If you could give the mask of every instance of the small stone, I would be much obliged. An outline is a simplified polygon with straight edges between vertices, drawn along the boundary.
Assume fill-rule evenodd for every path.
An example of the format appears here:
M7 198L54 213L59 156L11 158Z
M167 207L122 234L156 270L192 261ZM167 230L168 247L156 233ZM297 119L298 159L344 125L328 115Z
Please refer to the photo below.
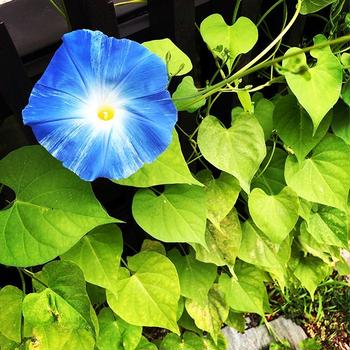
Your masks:
M269 344L275 341L264 325L258 327L249 329L244 334L237 332L234 328L226 327L222 330L228 341L228 346L227 350L262 350L269 346ZM276 334L282 339L287 339L296 350L300 350L299 344L307 337L303 329L292 321L283 317L278 318L270 323Z

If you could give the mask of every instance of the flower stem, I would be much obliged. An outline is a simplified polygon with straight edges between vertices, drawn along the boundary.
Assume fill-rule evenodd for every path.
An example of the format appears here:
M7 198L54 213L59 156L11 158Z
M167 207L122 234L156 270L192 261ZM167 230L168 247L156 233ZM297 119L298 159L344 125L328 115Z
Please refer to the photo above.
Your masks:
M57 11L60 15L66 19L66 15L62 9L57 4L54 0L49 0L51 4Z
M120 6L124 5L135 4L139 3L142 4L146 4L147 2L147 0L127 0L129 1L118 2L120 3L115 3L114 6Z
M46 284L36 277L34 273L26 269L22 269L22 272L30 277L34 280L42 285L46 288L48 288L48 286Z
M298 50L298 52L295 52L281 56L265 62L263 62L244 71L240 70L233 75L226 79L205 89L201 91L202 95L198 96L197 98L193 98L194 96L189 97L186 99L193 99L184 107L188 107L204 99L220 90L224 86L236 80L244 77L255 72L280 62L287 58L293 57L310 51L314 49L317 49L349 41L350 39L350 35L346 35L332 40L327 41L311 46Z

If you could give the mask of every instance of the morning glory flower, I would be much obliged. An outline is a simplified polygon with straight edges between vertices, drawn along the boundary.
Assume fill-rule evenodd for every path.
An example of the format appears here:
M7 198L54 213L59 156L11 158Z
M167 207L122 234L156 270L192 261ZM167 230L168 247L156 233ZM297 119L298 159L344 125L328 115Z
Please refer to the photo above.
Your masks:
M171 141L173 128L177 119L177 112L167 90L168 78L165 63L157 56L143 46L131 40L110 38L98 31L79 30L64 35L62 44L55 54L43 75L33 88L28 104L23 111L23 122L31 127L39 143L64 165L84 180L91 181L99 177L114 179L126 178L134 173L146 163L154 161L167 147Z

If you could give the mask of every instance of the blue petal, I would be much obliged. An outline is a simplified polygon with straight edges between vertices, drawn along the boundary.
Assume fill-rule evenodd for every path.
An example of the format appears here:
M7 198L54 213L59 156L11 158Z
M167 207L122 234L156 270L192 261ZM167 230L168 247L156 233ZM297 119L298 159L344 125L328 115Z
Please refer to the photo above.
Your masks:
M88 85L90 80L94 81L102 91L109 91L114 88L117 94L124 98L139 97L154 94L166 89L168 81L166 67L163 61L149 50L136 42L126 39L117 40L109 37L98 31L79 30L64 35L63 40L63 46L65 50L69 54L77 69L85 78Z
M86 104L79 97L71 96L70 91L66 92L45 87L39 83L34 87L30 96L29 102L25 109L22 112L24 124L31 126L38 123L40 124L44 124L49 121L68 119L78 119L85 118L81 111Z

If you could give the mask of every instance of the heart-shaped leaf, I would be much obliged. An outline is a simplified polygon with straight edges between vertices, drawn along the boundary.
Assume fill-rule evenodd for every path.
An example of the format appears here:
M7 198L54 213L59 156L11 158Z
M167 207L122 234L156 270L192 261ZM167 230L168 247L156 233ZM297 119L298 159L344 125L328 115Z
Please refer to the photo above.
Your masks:
M207 299L205 303L200 303L195 300L186 299L186 309L189 314L194 320L197 327L205 331L209 332L215 342L218 337L221 328L228 315L229 308L226 302L225 296L218 284L214 284L210 290L208 294Z
M180 297L180 287L177 273L175 267L168 258L155 252L146 251L128 258L128 268L133 274L120 279L114 289L115 294L107 290L107 301L112 310L119 316L130 324L141 326L160 327L168 329L178 334L178 329L176 320L178 301Z
M164 242L193 242L201 244L205 246L205 229L207 212L205 202L205 193L203 188L195 186L183 185L174 185L170 186L166 186L164 192L158 196L152 190L139 190L135 195L133 200L132 209L133 215L137 223L148 233L152 236Z
M26 321L34 327L47 326L56 324L60 327L74 329L84 328L95 334L94 325L91 316L91 306L89 298L86 291L85 280L82 272L76 264L66 261L54 261L44 266L44 267L38 278L48 287L37 293L31 293L26 296L23 302L23 314Z
M200 123L198 138L198 145L202 154L208 161L219 169L224 171L236 177L239 181L241 186L245 192L249 193L250 185L251 180L258 169L266 154L266 148L265 144L264 133L258 121L253 115L246 113L242 113L233 120L231 127L227 129L223 127L219 120L212 116L208 116Z
M182 153L178 135L174 130L172 142L165 151L156 160L149 164L145 164L142 168L128 178L120 180L115 180L113 181L121 185L139 187L148 187L165 184L176 184L180 183L201 185L196 179L192 177Z
M236 258L238 254L241 242L242 232L240 223L236 209L234 208L220 223L215 225L208 221L206 231L206 237L207 249L197 244L192 244L196 252L196 258L201 261L214 264L218 266L222 266L226 265L230 268L234 266Z
M220 223L227 215L233 207L238 197L239 193L241 189L239 183L236 178L229 174L222 172L218 178L214 179L212 173L208 170L202 170L197 174L197 178L205 185L206 199L207 207L208 211L207 216L210 221L216 225L219 225Z
M303 251L312 255L319 258L328 264L333 264L333 256L336 256L335 251L339 254L339 248L331 246L326 243L319 243L320 239L316 240L310 233L308 230L307 222L303 221L300 226L299 234L297 237L299 243Z
M265 314L265 308L264 304L268 304L268 298L266 288L262 276L262 272L254 266L246 264L240 264L235 270L236 277L230 277L226 274L220 275L219 283L226 296L227 303L233 310L241 312L250 312L257 313L262 316Z
M172 98L176 107L178 111L189 111L191 114L206 104L206 99L203 99L195 103L190 104L191 100L190 98L195 98L199 96L198 91L191 76L186 76L177 87L176 91L173 93Z
M16 194L16 198L6 210L0 210L0 262L7 265L24 266L30 266L44 263L67 251L84 235L97 226L118 221L107 214L95 197L89 183L83 181L64 167L40 146L30 146L14 151L0 161L0 182L13 189Z
M305 54L302 52L298 55L284 59L282 65L284 70L284 74L289 87L300 103L306 110L309 114L313 122L315 132L324 117L337 101L340 95L342 84L342 76L343 70L341 64L336 56L332 52L328 45L322 48L311 50L310 54L317 59L317 64L310 68L307 63ZM314 36L314 43L318 44L328 39L325 36L321 35ZM285 53L287 55L301 51L299 48L291 48Z
M331 245L346 249L348 249L348 238L349 240L348 231L348 215L342 211L335 208L324 206L319 206L318 211L310 215L310 219L307 227L308 231L314 238L318 243L325 245Z
M332 270L330 266L324 263L321 259L310 256L300 259L299 262L294 271L294 274L301 283L303 287L307 289L310 294L312 299L314 298L314 293L319 284L330 274Z
M47 287L40 292L28 294L23 301L23 314L25 321L29 323L33 328L30 336L33 342L32 347L44 350L56 350L73 349L90 350L94 349L95 339L97 331L95 322L96 316L93 310L88 296L86 290L84 277L82 272L77 265L66 261L55 261L46 265L41 272L37 276Z
M248 203L250 213L255 223L266 235L273 243L280 243L284 240L295 225L299 216L298 212L299 206L297 194L290 187L285 187L279 194L270 196L266 194L263 190L256 188L250 193Z
M309 201L327 205L343 210L347 209L347 200L349 185L348 173L349 165L349 153L348 146L339 138L333 135L328 134L315 148L311 157L306 159L299 164L295 156L288 156L285 167L285 176L287 184L301 197Z
M114 314L111 309L105 308L100 311L98 316L99 326L99 335L97 341L97 345L99 350L134 350L137 346L141 339L142 333L142 328L139 326L134 326L129 324Z
M168 72L170 76L179 75L183 75L187 73L192 70L192 65L191 61L187 55L181 50L169 39L165 37L165 39L154 40L145 42L141 44L147 48L162 59L167 63Z
M221 14L212 14L202 21L199 29L203 39L213 53L224 61L227 61L227 65L230 71L237 56L241 54L249 52L253 48L257 41L258 37L258 30L254 23L249 19L245 17L241 17L231 26L227 25Z
M116 225L104 225L93 230L86 235L72 248L67 252L61 256L61 259L71 261L78 265L83 272L86 280L91 283L107 289L112 289L112 287L118 278L118 270L123 247L122 233Z
M292 95L288 95L280 98L277 103L275 108L273 117L274 119L274 125L280 138L295 154L300 163L308 154L320 141L325 135L329 128L332 118L332 114L329 112L320 124L315 133L314 132L312 121L305 110L299 105L297 99Z
M280 285L284 285L285 281L285 268L281 261L289 259L287 249L281 249L284 242L280 245L271 243L262 232L250 221L246 221L242 226L242 240L238 257L242 260L250 264L256 265L258 267L273 274L279 281Z
M195 259L193 251L191 250L190 254L185 256L181 255L177 249L172 249L168 254L168 256L175 266L178 274L180 283L181 295L187 298L200 302L204 302L207 298L208 292L215 280L217 275L217 267L212 264L206 264Z

